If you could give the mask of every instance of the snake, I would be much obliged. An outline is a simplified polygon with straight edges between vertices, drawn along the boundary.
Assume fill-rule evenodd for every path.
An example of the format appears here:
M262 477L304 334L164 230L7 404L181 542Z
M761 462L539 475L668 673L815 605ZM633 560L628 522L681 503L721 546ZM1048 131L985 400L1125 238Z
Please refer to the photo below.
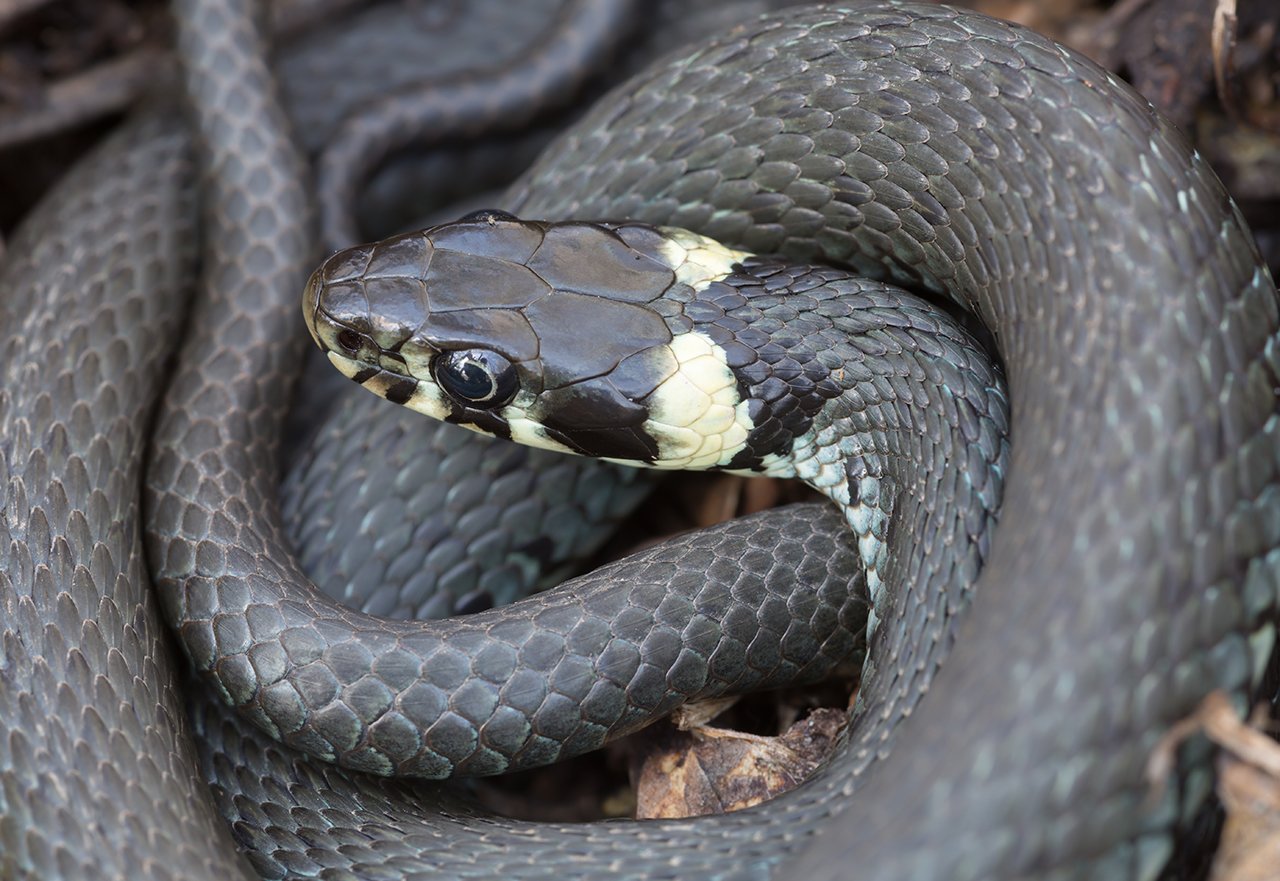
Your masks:
M699 608L698 591L761 563L785 582L817 554L834 583L863 568L874 612L862 703L871 713L808 784L749 811L691 821L538 825L480 815L447 787L415 786L300 757L296 746L377 774L419 735L404 727L364 740L360 725L405 665L376 663L370 649L422 648L445 633L454 669L496 659L476 627L537 634L539 616L497 609L445 624L389 625L274 591L297 576L269 497L288 372L303 349L298 293L375 277L350 259L329 262L309 288L309 207L246 2L185 0L177 6L197 135L160 113L130 124L57 190L15 240L7 263L4 356L3 666L0 670L3 871L19 877L251 877L600 877L845 877L852 868L874 878L1155 878L1176 854L1176 838L1201 810L1212 781L1205 745L1193 743L1155 798L1143 771L1152 748L1209 690L1226 689L1241 708L1257 694L1274 647L1277 575L1277 295L1242 218L1202 158L1129 87L1073 52L1017 26L943 6L898 2L811 8L757 21L706 46L681 51L606 98L551 146L494 212L354 253L388 255L402 282L428 247L511 266L511 238L560 240L567 267L540 265L531 278L603 283L647 336L617 343L628 355L700 344L708 370L750 359L728 333L754 288L778 285L753 307L783 325L793 285L833 291L826 321L875 320L862 359L919 350L946 356L876 387L896 412L912 380L971 402L995 395L953 370L978 343L915 298L947 301L975 316L990 336L1008 384L1008 457L955 406L956 422L923 416L916 437L971 436L961 459L985 448L1004 489L994 533L982 476L934 478L903 455L880 478L848 471L843 512L811 510L754 519L641 561L666 586L682 581L696 596L655 614ZM432 320L413 388L390 380L397 354L353 312L335 308L326 346L377 361L349 372L381 395L503 433L500 423L457 401L470 380L517 365L510 319ZM157 344L176 333L183 303L171 294L196 261L190 136L204 156L204 285L176 368ZM724 467L777 465L757 436L750 382L711 385L742 431ZM606 590L635 576L602 571L603 592L526 600L553 631L573 608L593 618L629 607ZM271 688L329 651L334 693L354 687L324 715ZM159 609L179 619L187 656L211 688L182 713L177 667L159 631ZM538 397L523 404L527 432L586 453L592 446ZM651 463L673 440L650 425L606 455ZM661 276L690 311L633 317ZM638 254L645 296L593 269ZM148 448L146 517L154 593L142 559L138 483ZM918 532L935 499L963 535ZM804 354L805 334L774 329L762 347ZM688 269L681 251L729 258L725 274ZM166 404L148 437L147 405L167 378ZM792 424L795 447L825 418L820 410ZM221 703L238 704L288 746L243 723ZM605 257L570 258L579 240L605 244ZM441 764L416 751L403 761L435 777ZM507 757L458 755L484 774ZM633 723L627 694L599 699ZM878 463L826 442L838 462ZM921 557L906 553L923 533L935 537ZM946 590L917 592L907 573ZM764 600L765 624L787 604Z

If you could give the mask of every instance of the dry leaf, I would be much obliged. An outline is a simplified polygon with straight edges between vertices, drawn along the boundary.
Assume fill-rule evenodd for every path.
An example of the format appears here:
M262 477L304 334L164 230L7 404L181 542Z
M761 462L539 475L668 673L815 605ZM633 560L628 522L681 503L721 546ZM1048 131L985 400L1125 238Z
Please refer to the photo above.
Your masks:
M1280 744L1263 732L1240 720L1226 695L1215 691L1204 699L1195 714L1174 727L1154 753L1149 764L1149 776L1155 781L1164 781L1172 767L1177 746L1190 735L1202 733L1223 750L1217 761L1218 778L1217 791L1226 811L1226 818L1211 875L1211 881L1274 881L1280 861Z
M687 733L669 729L644 759L637 781L637 819L674 818L724 813L754 806L801 783L827 757L848 717L839 709L817 709L778 737L766 737L708 727L697 728Z

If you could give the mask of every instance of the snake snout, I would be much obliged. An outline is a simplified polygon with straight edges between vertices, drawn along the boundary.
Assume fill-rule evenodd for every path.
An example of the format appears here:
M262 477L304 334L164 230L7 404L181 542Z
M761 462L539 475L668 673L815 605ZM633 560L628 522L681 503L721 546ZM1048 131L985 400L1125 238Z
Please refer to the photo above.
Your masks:
M322 267L311 276L304 290L303 301L304 320L314 341L332 360L335 355L346 359L368 363L375 362L379 359L379 347L372 336L367 307L362 305L362 293L349 284L325 284Z
M305 322L314 341L339 369L352 378L378 369L407 378L408 371L401 349L426 316L425 296L411 276L379 277L370 271L378 246L358 246L334 254L312 273L303 291L302 309Z
M322 349L326 348L317 320L317 313L322 285L322 273L318 269L311 274L304 288L302 296L302 310L305 324L314 342Z

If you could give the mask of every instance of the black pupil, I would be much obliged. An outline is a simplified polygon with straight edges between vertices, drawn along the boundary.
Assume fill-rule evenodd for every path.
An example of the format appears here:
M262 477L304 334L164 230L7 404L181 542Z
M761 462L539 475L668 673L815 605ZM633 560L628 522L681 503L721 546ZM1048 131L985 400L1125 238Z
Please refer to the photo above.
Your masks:
M343 329L338 332L336 339L339 346L346 351L351 352L355 352L359 350L361 343L361 338L358 333L349 329Z
M446 368L452 381L452 389L457 395L474 400L481 400L490 396L494 390L494 381L488 370L477 360L464 356L459 358L451 359Z
M440 356L433 362L433 371L436 381L443 390L457 400L471 406L488 409L501 406L511 400L518 389L518 380L515 368L503 355L488 349L453 350Z

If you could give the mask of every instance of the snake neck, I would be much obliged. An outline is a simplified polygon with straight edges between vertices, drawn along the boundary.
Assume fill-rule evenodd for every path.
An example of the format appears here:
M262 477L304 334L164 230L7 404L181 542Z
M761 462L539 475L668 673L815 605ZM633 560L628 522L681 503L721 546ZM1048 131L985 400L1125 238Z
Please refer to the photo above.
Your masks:
M1008 402L1002 376L982 347L955 319L908 291L829 268L789 264L777 259L750 257L723 279L704 285L680 312L692 324L687 331L714 343L732 369L751 429L739 453L725 466L727 470L801 479L840 505L857 536L876 611L892 601L882 587L938 578L958 603L966 597L989 550L990 534L1000 502L1008 450ZM907 562L941 541L957 549L945 571L920 572Z

